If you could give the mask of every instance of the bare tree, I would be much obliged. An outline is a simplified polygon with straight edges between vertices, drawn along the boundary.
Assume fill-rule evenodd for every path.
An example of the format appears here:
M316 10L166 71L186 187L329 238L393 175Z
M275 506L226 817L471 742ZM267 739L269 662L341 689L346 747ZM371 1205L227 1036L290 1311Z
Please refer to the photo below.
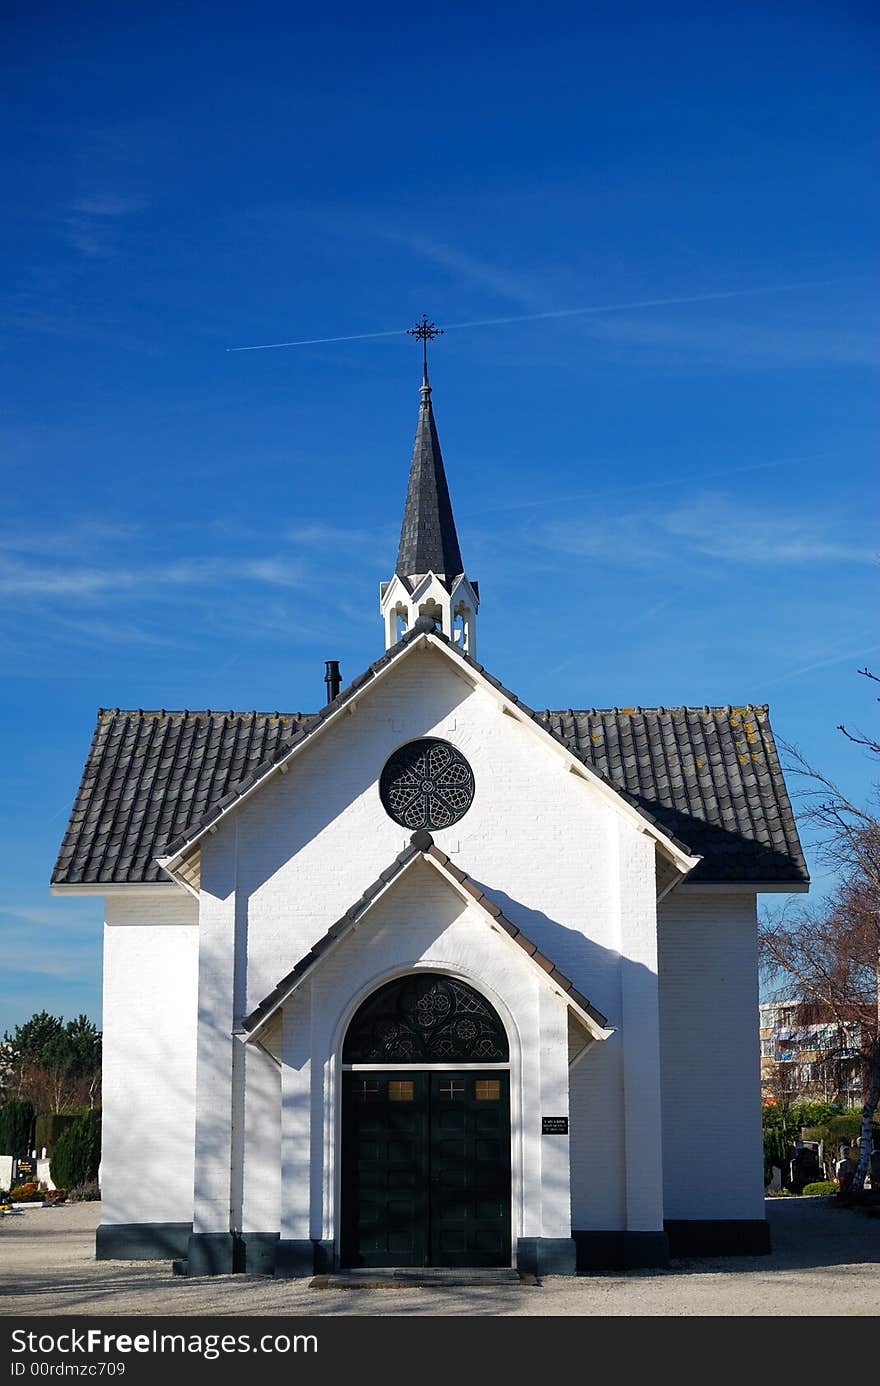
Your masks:
M38 1113L49 1112L61 1113L85 1104L91 1109L100 1090L101 1060L101 1035L84 1014L66 1023L60 1018L42 1010L4 1036L0 1049L0 1082L18 1097L30 1100Z
M821 1061L830 1064L858 1056L862 1072L862 1115L860 1157L853 1179L853 1189L862 1189L870 1162L874 1114L880 1100L880 817L877 803L864 808L851 801L832 780L807 760L799 750L782 743L788 758L785 770L796 778L801 820L813 829L821 856L839 873L841 884L822 908L793 907L776 919L765 920L759 935L765 978L798 1002L799 1024L813 1026ZM873 737L838 728L851 741L880 759L880 743ZM878 678L866 669L858 672L876 683Z

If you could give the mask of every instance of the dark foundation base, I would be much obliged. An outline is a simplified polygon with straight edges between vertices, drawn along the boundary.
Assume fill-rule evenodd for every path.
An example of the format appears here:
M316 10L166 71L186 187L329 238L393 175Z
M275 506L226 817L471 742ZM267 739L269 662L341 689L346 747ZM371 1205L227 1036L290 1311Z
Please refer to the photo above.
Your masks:
M573 1238L519 1238L517 1242L517 1252L516 1267L520 1273L537 1276L552 1275L576 1275L576 1244Z
M230 1274L236 1270L236 1237L231 1233L194 1233L190 1236L186 1253L186 1274L190 1276L208 1276Z
M240 1234L236 1239L235 1252L235 1270L242 1273L272 1276L275 1271L277 1252L279 1241L279 1233L259 1233L249 1232Z
M192 1223L161 1223L119 1224L100 1225L96 1231L95 1255L97 1260L119 1259L124 1260L169 1260L186 1256L188 1243L192 1233Z
M670 1254L677 1258L698 1257L767 1255L771 1250L770 1230L767 1220L667 1220L664 1225L669 1238Z
M573 1231L572 1235L577 1251L577 1274L587 1274L605 1271L620 1271L639 1268L663 1268L669 1265L670 1249L666 1231Z
M670 1258L767 1255L771 1250L769 1224L764 1220L666 1220L663 1232L574 1231L571 1238L519 1238L517 1245L517 1271L532 1275L569 1275L668 1266ZM96 1231L96 1260L173 1260L178 1273L194 1276L242 1273L290 1278L332 1273L337 1268L333 1242L281 1239L277 1233L221 1233L193 1234L191 1223L102 1224Z

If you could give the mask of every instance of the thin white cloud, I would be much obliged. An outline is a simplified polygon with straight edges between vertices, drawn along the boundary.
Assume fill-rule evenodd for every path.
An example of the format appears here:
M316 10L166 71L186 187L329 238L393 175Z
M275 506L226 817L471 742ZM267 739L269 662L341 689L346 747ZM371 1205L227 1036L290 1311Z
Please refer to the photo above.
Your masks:
M624 485L600 486L522 499L493 498L492 506L485 510L472 510L468 513L473 517L485 514L496 515L499 511L530 510L566 507L578 500L595 501L600 498L656 491L667 491L676 486L701 486L710 481L727 480L731 476L826 461L833 462L837 457L836 452L827 451L821 453L773 459L742 465L732 465L713 471L695 468L693 472L676 475L668 475L659 463L653 467L649 464L646 471L654 474L654 479L646 479ZM617 458L593 458L586 460L574 459L571 468L572 474L581 475L587 471L612 476L625 472L628 464Z
M47 596L76 597L91 596L101 592L130 590L135 582L135 575L127 570L61 569L40 568L22 563L4 562L0 567L0 594L16 596Z
M237 574L243 578L273 586L288 587L300 587L303 582L303 566L288 560L266 558L244 561L238 565Z
M71 933L75 943L77 937L76 932L78 922L70 907L71 902L59 900L54 909L51 905L39 907L0 903L0 916L7 917L21 923L29 923L45 927L62 927ZM85 921L79 921L86 929Z
M0 550L11 553L48 555L56 557L61 553L68 555L80 555L93 551L96 545L111 545L115 543L129 543L140 531L141 527L134 522L81 519L73 522L66 527L53 527L49 529L27 529L21 526L0 533Z
M318 522L292 528L287 535L290 540L304 545L353 544L362 544L372 542L375 538L375 533L366 530L331 526Z
M135 624L128 618L123 620L70 618L66 617L55 617L54 629L63 634L76 637L77 644L82 644L83 640L95 644L107 644L115 646L132 646L157 649L162 648L190 648L186 643L163 631L147 629Z
M775 678L765 682L764 687L773 687L822 669L853 661L854 668L858 662L864 662L865 658L880 649L880 644L863 645L856 648L850 648L844 653L836 653L791 670Z
M591 320L587 330L593 339L651 356L651 360L674 366L717 366L753 369L823 365L849 366L876 365L880 362L880 347L875 333L863 330L853 323L837 323L827 327L790 321L782 324L721 321L714 318L697 322L614 318Z
M113 257L118 251L120 239L120 223L145 205L142 198L127 196L108 190L78 198L71 205L69 210L61 219L67 241L79 254L88 259L104 259Z
M98 947L97 938L91 948L86 948L74 955L59 948L54 938L52 948L36 952L32 942L4 941L3 954L4 970L10 973L14 971L19 973L60 978L74 978L91 977L94 969L94 955Z
M135 591L145 593L158 587L191 588L219 586L233 578L276 587L299 587L307 578L302 562L279 557L242 558L232 559L210 556L179 560L156 567L139 570L128 567L51 567L32 565L23 560L0 559L0 596L61 598L74 600L106 597Z
M571 520L553 522L533 528L528 536L543 548L577 556L638 566L688 557L742 565L786 566L831 563L870 564L877 561L877 550L858 538L843 537L834 532L830 521L824 522L792 512L770 514L743 506L721 493L703 493L684 505L663 511L660 507L622 513L590 513Z
M389 228L373 228L380 238L410 250L462 279L530 308L545 308L547 296L530 285L523 276L512 274L479 257L419 233Z
M877 550L859 542L830 535L822 522L796 513L774 514L760 513L735 503L721 493L705 493L690 503L659 516L660 524L667 534L686 543L692 550L705 556L743 563L766 564L791 564L831 562L870 563L876 560Z
M0 314L0 330L8 334L32 334L68 340L89 342L99 346L129 351L153 357L162 356L162 349L156 342L141 338L111 325L104 325L92 318L85 319L80 315L71 312L66 315L52 313L39 309L22 308L17 311ZM84 254L90 258L101 253L99 242L86 236Z
M138 197L127 197L111 192L105 193L79 199L72 204L75 212L90 216L113 218L125 216L142 208L144 204L143 199Z

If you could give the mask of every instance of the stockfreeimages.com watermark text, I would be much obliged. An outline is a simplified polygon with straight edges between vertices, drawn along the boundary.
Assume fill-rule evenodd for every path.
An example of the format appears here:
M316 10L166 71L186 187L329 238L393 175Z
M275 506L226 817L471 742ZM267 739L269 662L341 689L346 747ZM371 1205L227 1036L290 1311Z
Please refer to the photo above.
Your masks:
M11 1375L123 1375L126 1362L115 1360L118 1356L168 1354L194 1355L211 1361L225 1355L258 1354L318 1353L318 1342L316 1334L265 1333L255 1337L248 1333L231 1334L162 1332L156 1329L135 1333L116 1333L97 1328L71 1329L56 1333L14 1329L11 1333ZM43 1357L56 1355L84 1355L103 1359L81 1364L44 1362Z

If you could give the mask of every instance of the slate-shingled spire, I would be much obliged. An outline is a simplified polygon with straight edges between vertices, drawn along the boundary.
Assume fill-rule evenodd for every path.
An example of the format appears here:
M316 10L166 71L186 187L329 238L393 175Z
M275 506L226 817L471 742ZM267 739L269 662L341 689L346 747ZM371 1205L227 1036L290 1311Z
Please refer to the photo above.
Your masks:
M421 398L396 568L397 575L411 579L432 572L449 582L464 571L431 400L431 390L426 363L420 390Z
M467 655L475 657L475 620L479 603L478 588L465 574L433 411L427 363L427 342L443 332L425 317L410 334L422 341L424 351L420 406L394 578L380 585L380 611L385 627L386 650L392 647L404 634L417 628L431 630L430 622Z

